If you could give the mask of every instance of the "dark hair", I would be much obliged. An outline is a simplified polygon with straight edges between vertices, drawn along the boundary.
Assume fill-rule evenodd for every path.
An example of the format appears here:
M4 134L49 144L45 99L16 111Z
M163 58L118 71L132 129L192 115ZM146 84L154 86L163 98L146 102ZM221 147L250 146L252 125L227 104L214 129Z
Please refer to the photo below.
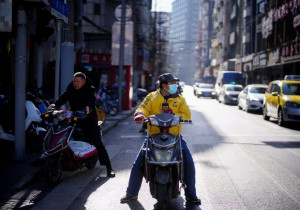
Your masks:
M84 73L80 72L76 72L73 77L80 77L85 80L86 80L86 75Z

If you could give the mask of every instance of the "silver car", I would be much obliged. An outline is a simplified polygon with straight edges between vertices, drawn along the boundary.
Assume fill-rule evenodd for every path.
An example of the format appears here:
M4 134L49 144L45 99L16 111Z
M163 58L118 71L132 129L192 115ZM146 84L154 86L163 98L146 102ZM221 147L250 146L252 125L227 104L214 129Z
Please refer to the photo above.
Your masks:
M242 91L243 87L242 85L224 84L226 85L223 85L219 95L218 100L221 104L222 101L224 104L237 104L238 101L237 100L239 92Z
M256 111L261 111L262 109L264 97L265 92L267 88L267 85L261 84L250 84L252 85L248 85L239 93L238 98L238 108L247 111L245 112Z
M214 86L211 84L201 84L203 83L199 84L197 88L196 89L196 95L198 98L202 97L206 97L215 98L216 95L214 90Z

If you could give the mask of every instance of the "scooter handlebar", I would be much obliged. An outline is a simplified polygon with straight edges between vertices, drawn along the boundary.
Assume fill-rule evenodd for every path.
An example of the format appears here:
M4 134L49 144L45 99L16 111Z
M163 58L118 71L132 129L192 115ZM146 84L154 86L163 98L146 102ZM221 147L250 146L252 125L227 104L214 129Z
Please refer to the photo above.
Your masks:
M192 124L192 120L185 120L181 119L180 122L182 124Z

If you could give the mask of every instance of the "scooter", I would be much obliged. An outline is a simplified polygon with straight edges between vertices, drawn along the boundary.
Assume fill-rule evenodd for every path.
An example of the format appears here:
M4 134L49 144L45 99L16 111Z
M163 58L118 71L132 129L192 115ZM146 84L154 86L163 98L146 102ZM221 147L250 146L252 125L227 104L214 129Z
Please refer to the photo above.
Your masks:
M12 97L1 95L1 107L0 109L1 113L1 117L3 120L0 124L0 139L8 140L11 141L15 141L14 130L14 119L13 121L14 115L14 106ZM41 113L40 111L34 103L33 99L28 97L28 92L25 103L26 112L25 125L25 127L26 135L30 135L32 132L36 136L42 135L43 131L45 134L46 130L46 129L39 125L42 122Z
M50 184L54 185L59 183L63 170L68 171L74 171L85 166L89 169L94 168L97 162L98 158L97 151L96 147L88 143L83 141L75 140L73 136L76 125L76 123L85 115L80 112L74 112L62 110L51 110L42 115L50 127L43 141L43 152L40 158L41 160L45 160L44 171L45 181ZM100 126L101 122L97 124Z
M182 137L180 134L176 135L169 133L169 129L172 127L177 127L179 128L180 124L192 123L190 120L182 120L180 116L167 113L163 113L161 114L149 116L146 121L150 126L154 126L160 128L160 133L151 136L147 136L146 146L144 151L145 159L144 176L149 185L151 194L158 202L157 204L159 209L166 209L167 201L180 195L180 189L185 186L183 179L184 177L184 170L182 149L180 141Z

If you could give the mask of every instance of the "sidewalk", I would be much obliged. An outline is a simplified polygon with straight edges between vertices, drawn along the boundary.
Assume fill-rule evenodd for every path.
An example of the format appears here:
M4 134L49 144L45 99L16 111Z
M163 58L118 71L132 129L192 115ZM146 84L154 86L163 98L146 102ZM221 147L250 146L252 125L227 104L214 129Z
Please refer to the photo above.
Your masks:
M7 200L9 198L14 194L23 189L33 182L42 175L42 167L35 163L41 154L41 152L26 150L27 159L24 161L18 162L14 160L13 156L14 154L14 142L0 140L0 195L0 208L3 200ZM102 126L102 131L103 135L105 134L113 128L118 125L118 123L122 121L128 117L132 116L135 110L135 106L130 110L126 110L122 112L115 116L108 116L105 122Z

